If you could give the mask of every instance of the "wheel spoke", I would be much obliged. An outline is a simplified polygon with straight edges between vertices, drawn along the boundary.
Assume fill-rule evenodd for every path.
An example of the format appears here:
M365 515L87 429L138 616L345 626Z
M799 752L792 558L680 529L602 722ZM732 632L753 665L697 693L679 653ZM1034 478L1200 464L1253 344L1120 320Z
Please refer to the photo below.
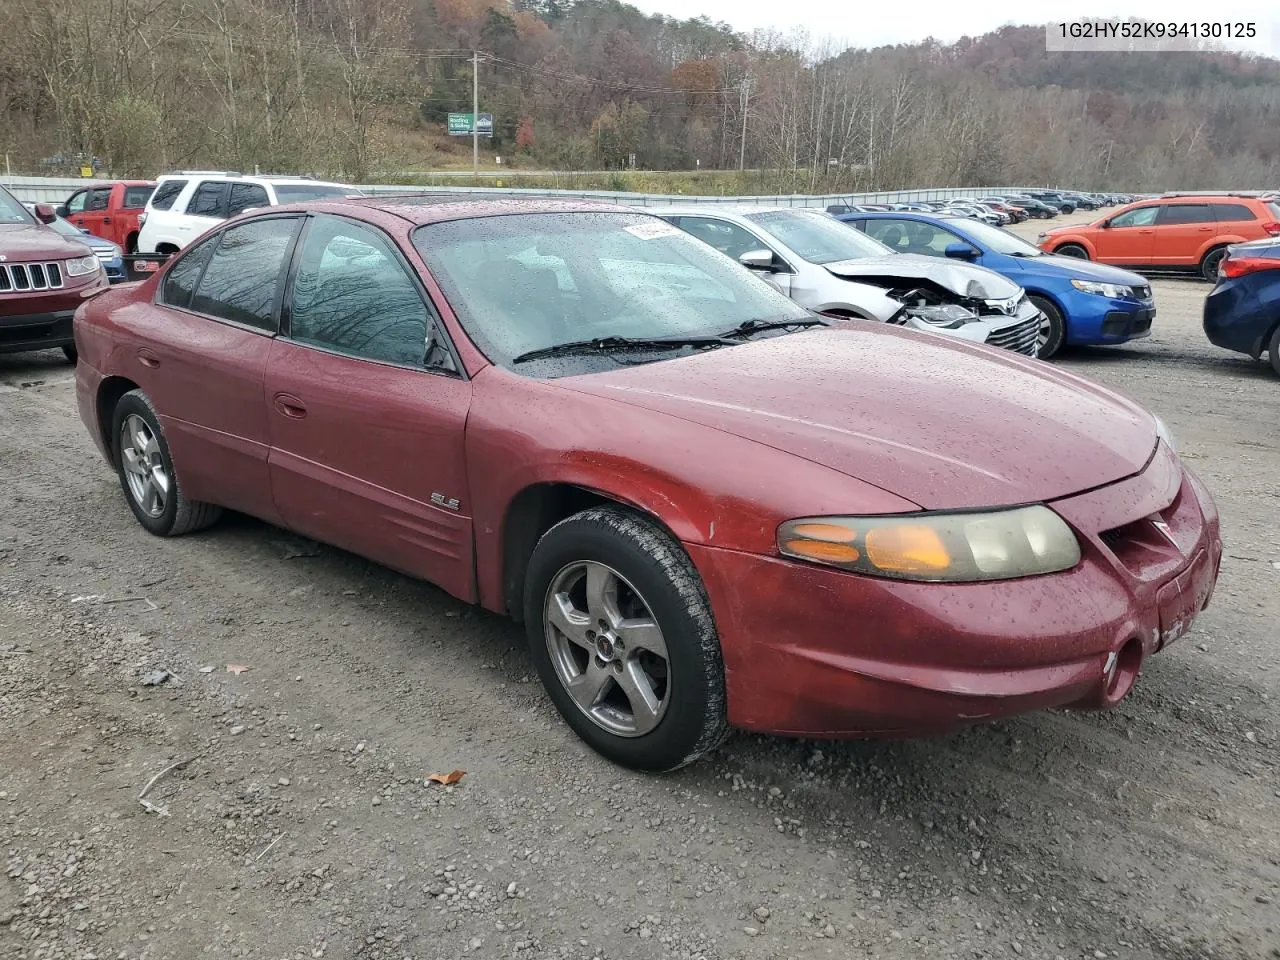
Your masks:
M151 477L147 476L143 482L140 500L140 505L144 511L153 514L157 512L156 503L158 497L158 493Z
M573 606L568 594L562 592L554 595L548 606L547 614L551 624L573 643L594 653L595 647L586 637L586 631L590 625L589 617Z
M162 466L158 465L151 470L152 481L161 496L167 497L170 489L170 479Z
M145 439L142 451L149 460L157 460L159 455L159 449L158 442L154 434L148 431L143 434Z
M608 568L599 563L587 563L586 568L586 596L588 612L592 620L603 620L611 627L616 626L621 620L617 602L618 580Z
M148 471L139 456L135 447L125 447L122 452L122 456L125 469L130 473L145 477Z
M621 621L615 628L615 632L625 645L626 650L630 652L640 648L667 660L667 649L662 632L654 620L633 618Z
M630 657L626 662L621 673L617 674L617 682L630 703L635 721L635 733L638 735L646 733L654 728L658 722L661 703L654 690L652 682L636 659Z
M570 680L566 686L570 694L583 709L589 711L596 706L603 697L614 676L608 665L600 662L595 656L588 658L587 666L579 675Z

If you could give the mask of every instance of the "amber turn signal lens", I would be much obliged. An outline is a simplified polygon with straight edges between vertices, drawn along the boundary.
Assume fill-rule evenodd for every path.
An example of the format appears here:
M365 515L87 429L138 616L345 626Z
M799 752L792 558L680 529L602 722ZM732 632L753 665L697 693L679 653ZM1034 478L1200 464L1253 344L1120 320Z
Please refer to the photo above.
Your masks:
M909 574L925 574L945 571L952 565L952 559L938 533L928 526L899 524L872 529L866 534L865 545L868 559L873 566L888 573Z
M810 522L797 524L792 527L792 533L799 537L812 540L819 540L834 543L853 543L856 538L856 530L843 525L827 523Z
M839 564L856 562L861 556L857 548L847 543L833 543L819 540L793 539L785 542L784 547L794 555L820 562Z

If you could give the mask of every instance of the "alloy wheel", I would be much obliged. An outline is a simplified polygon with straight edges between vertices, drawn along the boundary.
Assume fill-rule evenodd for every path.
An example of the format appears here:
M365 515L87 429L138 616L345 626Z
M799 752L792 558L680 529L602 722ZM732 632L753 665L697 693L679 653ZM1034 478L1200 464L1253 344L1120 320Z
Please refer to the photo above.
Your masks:
M157 518L163 515L169 499L171 479L163 460L157 437L144 419L132 414L125 419L121 429L121 459L130 493L138 507L150 517Z
M578 561L564 566L551 581L544 603L544 633L554 672L576 705L592 722L609 733L624 737L639 737L653 730L662 719L670 699L670 667L663 633L643 596L611 566L593 561Z

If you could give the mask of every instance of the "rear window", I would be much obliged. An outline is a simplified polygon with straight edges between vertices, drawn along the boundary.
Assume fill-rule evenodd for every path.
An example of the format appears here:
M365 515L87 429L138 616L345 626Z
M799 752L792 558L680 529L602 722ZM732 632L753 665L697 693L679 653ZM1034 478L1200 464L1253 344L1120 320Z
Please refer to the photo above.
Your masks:
M1243 204L1231 203L1218 203L1213 205L1214 217L1218 222L1229 222L1252 221L1257 219L1253 212Z
M1266 206L1271 215L1280 220L1280 204L1273 202L1267 202Z
M186 185L188 181L184 179L168 180L161 183L155 188L150 198L150 205L153 210L168 210L172 208L173 204Z
M131 186L125 188L123 206L127 209L137 209L145 207L149 198L150 198L155 187L149 186Z
M352 187L308 184L304 183L296 183L284 184L277 183L273 185L279 204L286 204L296 203L325 198L335 198L359 195L359 191Z

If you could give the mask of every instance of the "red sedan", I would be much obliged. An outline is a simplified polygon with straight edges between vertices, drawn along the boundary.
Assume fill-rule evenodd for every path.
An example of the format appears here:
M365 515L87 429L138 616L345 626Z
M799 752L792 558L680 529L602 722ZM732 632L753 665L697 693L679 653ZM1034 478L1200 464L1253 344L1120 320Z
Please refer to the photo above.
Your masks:
M1144 659L1180 636L1210 598L1222 550L1211 496L1180 461L1157 419L1121 396L1029 358L871 322L826 320L805 311L713 249L650 215L596 205L385 198L314 203L250 214L218 226L147 281L98 295L76 315L78 399L85 425L119 477L126 501L144 528L165 537L206 527L227 507L371 558L526 624L532 657L563 718L601 754L639 769L670 770L715 747L732 727L805 736L914 735L1044 707L1113 705L1128 693Z

